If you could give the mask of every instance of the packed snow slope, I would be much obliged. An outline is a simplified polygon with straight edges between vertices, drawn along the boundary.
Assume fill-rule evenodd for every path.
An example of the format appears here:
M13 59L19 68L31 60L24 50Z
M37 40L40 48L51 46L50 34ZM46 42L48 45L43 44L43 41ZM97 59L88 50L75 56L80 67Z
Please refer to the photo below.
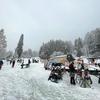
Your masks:
M92 88L82 88L78 85L74 86L69 84L69 75L67 72L64 76L62 81L59 81L59 83L54 83L50 81L47 80L50 73L50 71L45 71L45 70L42 63L32 64L31 64L29 68L20 69L20 64L16 63L15 68L11 68L11 65L5 63L1 71L0 72L0 100L100 100L100 84L97 83L98 79L96 77L92 76L93 83L91 87Z

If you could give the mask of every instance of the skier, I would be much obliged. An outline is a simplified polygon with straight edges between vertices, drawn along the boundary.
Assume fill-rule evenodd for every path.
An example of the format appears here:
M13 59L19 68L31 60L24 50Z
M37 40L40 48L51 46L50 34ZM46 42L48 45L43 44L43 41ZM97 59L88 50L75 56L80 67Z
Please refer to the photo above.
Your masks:
M74 84L76 84L75 81L75 71L74 62L71 62L69 66L70 78L70 84L76 85Z
M0 70L1 70L3 63L2 59L0 62Z

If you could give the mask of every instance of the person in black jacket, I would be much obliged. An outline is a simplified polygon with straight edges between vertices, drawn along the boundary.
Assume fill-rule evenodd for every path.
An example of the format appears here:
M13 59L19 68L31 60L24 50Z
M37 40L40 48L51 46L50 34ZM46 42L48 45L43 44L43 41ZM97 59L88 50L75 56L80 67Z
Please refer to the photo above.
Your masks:
M70 84L76 85L74 84L76 84L75 81L75 71L74 62L71 62L69 66L70 78Z
M12 68L14 68L15 64L15 60L13 60L12 63Z
M31 63L30 59L28 59L28 63L30 66Z
M1 70L3 63L2 59L0 62L0 70Z

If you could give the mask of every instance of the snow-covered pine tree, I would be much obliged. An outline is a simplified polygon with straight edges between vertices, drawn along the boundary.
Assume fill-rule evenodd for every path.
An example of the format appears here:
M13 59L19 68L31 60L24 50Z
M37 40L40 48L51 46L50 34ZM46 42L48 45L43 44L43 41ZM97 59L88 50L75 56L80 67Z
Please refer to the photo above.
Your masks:
M77 52L77 56L79 57L83 55L82 48L83 50L83 42L81 38L79 38L75 40L75 49Z
M4 29L1 29L0 32L0 58L4 58L5 56L7 44L5 35L4 34Z
M21 57L23 50L23 43L24 37L23 33L20 37L17 47L15 51L15 55L17 53L19 59Z
M13 56L13 52L11 51L7 51L6 54L6 59L8 59L8 60L12 58Z

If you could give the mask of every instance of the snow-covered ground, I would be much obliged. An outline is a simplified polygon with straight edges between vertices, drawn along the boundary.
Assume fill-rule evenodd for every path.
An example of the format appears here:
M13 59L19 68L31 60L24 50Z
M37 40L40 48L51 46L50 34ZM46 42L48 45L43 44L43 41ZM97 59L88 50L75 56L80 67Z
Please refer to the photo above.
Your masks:
M69 84L69 74L67 73L64 75L63 80L58 83L52 83L52 82L47 80L50 73L50 71L45 71L43 67L43 63L31 64L31 66L29 68L21 69L20 64L16 63L15 68L11 68L11 65L10 65L5 62L5 63L1 71L0 72L0 100L100 100L100 84L98 84L98 79L94 76L92 76L93 83L91 87L92 88L82 88L78 85L74 86Z

